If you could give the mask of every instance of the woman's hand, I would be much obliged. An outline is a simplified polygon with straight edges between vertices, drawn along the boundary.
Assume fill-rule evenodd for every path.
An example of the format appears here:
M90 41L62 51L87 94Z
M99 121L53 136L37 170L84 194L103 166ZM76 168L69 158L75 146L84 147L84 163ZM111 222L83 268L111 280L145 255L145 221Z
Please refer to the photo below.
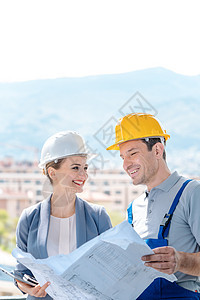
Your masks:
M46 282L42 287L39 285L35 285L37 286L33 287L25 283L21 282L17 280L16 279L18 287L24 292L32 296L39 297L45 297L47 294L45 290L46 290L46 289L50 284L50 282Z

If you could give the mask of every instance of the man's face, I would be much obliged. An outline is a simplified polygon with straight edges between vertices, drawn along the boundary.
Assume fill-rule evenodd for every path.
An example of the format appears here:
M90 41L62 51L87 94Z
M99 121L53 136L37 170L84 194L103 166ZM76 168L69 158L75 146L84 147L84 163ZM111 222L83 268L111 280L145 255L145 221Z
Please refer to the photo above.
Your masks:
M123 168L132 179L134 185L143 184L147 185L148 186L153 180L154 182L158 169L158 161L156 158L155 149L155 145L153 146L152 151L148 151L146 144L144 143L140 140L131 140L133 141L128 141L123 143L119 145L120 151L120 155L123 160Z

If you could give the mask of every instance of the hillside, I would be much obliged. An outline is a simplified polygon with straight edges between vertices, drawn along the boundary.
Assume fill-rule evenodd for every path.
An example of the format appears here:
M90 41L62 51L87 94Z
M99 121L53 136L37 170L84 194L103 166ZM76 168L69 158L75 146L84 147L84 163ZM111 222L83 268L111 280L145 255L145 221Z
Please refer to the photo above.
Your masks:
M182 172L190 174L200 175L199 169L200 165L200 125L199 121L200 103L200 76L184 76L162 68L154 68L122 74L94 76L79 78L65 78L12 83L0 83L0 102L1 106L0 113L1 126L0 128L1 158L7 155L11 155L18 159L33 159L33 152L31 147L40 149L46 138L57 131L69 129L77 131L83 135L92 149L98 151L104 159L113 162L103 166L111 166L120 164L116 157L107 153L105 146L111 143L111 136L115 122L124 113L143 110L156 115L160 118L171 136L167 148L169 162L172 169L177 168Z

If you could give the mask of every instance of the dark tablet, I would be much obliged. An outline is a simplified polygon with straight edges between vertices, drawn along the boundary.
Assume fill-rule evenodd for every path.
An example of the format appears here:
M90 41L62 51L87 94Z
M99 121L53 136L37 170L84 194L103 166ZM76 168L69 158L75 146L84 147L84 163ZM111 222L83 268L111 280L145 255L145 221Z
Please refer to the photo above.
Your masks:
M13 273L6 270L1 267L0 266L0 271L1 271L5 274L11 277L12 277L12 278L27 284L31 286L36 286L38 283L35 279L26 274L25 274L23 278L18 275Z

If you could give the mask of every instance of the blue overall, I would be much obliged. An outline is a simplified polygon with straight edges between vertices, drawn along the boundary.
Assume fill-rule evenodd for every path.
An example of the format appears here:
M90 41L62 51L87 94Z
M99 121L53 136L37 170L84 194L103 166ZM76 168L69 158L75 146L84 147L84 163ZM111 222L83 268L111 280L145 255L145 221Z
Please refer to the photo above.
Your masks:
M200 299L200 293L197 293L184 288L183 288L174 282L170 282L165 279L161 278L156 278L149 286L136 300L149 300L172 299L186 299L184 300ZM183 191L186 186L191 180L186 180L183 184L176 195L168 213L169 214L165 214L164 218L160 226L158 235L158 239L150 239L146 240L146 244L147 243L151 249L158 247L167 246L169 241L166 239L168 235L171 221L173 214L181 196ZM132 224L133 217L132 212L132 203L130 203L127 210L128 214L128 222Z

